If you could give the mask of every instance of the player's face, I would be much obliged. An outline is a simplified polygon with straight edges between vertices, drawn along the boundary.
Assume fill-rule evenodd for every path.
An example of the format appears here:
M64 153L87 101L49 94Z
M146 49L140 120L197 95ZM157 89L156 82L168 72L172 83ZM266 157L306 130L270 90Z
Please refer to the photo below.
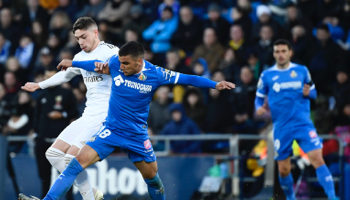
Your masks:
M292 55L292 50L287 47L289 46L285 45L281 44L282 45L275 45L273 48L273 55L276 61L277 65L282 66L284 66L289 63Z
M76 39L79 44L80 48L85 52L90 52L95 49L98 44L99 41L98 36L98 31L96 28L92 28L92 27L85 30L83 29L77 29L74 34L74 35Z
M123 71L124 75L129 76L138 73L142 70L142 66L143 62L142 63L142 58L138 57L138 58L133 57L130 55L126 55L128 56L119 56L119 60L121 64L120 65L120 69Z

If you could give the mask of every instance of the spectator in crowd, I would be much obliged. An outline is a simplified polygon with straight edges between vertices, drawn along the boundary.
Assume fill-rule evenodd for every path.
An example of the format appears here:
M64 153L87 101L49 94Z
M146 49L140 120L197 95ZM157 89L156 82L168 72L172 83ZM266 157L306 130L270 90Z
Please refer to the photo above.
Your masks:
M180 10L180 20L178 26L178 27L172 37L171 41L172 45L176 47L184 50L187 54L192 55L194 48L200 44L201 38L197 36L202 35L203 28L202 21L201 21L195 16L194 15L192 11L192 8L188 6L183 6Z
M171 104L170 106L171 120L172 121L168 122L160 133L160 135L195 135L200 134L200 130L196 123L189 118L188 118L182 105L183 104ZM201 151L201 149L200 142L192 141L174 141L172 142L171 143L171 151L175 153L197 153Z
M35 67L34 73L35 75L40 73L44 74L46 70L55 70L56 65L55 64L54 58L51 51L48 47L44 47L40 50L39 54L38 61Z
M251 32L253 24L251 19L249 15L249 12L238 6L233 8L232 9L231 16L232 22L235 24L239 24L242 28L244 33L244 39L245 41L249 41L251 37Z
M310 58L309 59L310 53L307 52L310 50L310 46L312 45L312 38L310 38L310 35L308 35L304 26L302 25L295 25L291 30L291 42L293 49L293 60L298 63L306 65L309 62Z
M274 33L272 27L269 25L262 25L260 31L259 36L259 40L258 40L256 45L253 47L255 52L257 52L259 61L261 66L264 68L266 68L270 66L274 63L274 60L272 55L273 49L272 45L274 38Z
M221 60L223 57L224 53L224 49L222 45L218 42L216 32L214 28L208 27L204 29L203 38L203 43L195 48L194 55L193 53L192 59L194 63L198 58L203 58L207 61L210 72L213 72L217 70Z
M91 17L96 19L101 11L103 10L106 4L106 0L89 0L89 3L84 5L83 9L81 11L76 14L75 19L80 18L78 17L86 16Z
M49 27L49 32L54 34L57 35L60 41L60 42L65 43L68 39L68 33L70 32L72 25L71 21L69 17L65 12L57 11L52 16L50 20Z
M168 69L182 73L189 74L193 74L193 71L189 68L191 67L186 66L184 62L182 60L180 56L180 50L176 48L173 48L168 51L167 50L166 57L166 66Z
M214 28L217 34L217 38L219 42L223 45L226 44L229 38L229 24L227 20L221 16L221 9L220 5L216 4L217 3L213 3L209 5L208 10L208 19L204 21L204 27L210 27Z
M290 34L293 27L297 25L303 26L305 29L306 34L310 34L312 29L312 26L310 20L302 16L300 11L297 6L298 5L293 4L289 4L286 9L285 22L283 23L283 27L285 31L289 34Z
M0 64L3 65L7 62L6 61L8 58L10 54L11 42L6 38L5 38L4 34L0 32Z
M335 104L336 108L340 113L343 107L347 102L350 98L350 83L348 71L345 67L338 69L336 76L336 82L333 87L332 89L333 93L332 96L333 96L335 100Z
M6 71L13 72L20 83L24 83L28 78L28 75L24 69L20 67L20 66L19 62L17 58L13 56L12 56L8 58L6 64L5 63Z
M31 27L31 31L30 33L33 39L33 41L36 47L39 49L46 45L48 36L47 30L45 29L44 28L41 22L36 20L37 21L32 22Z
M178 23L177 17L174 16L173 12L171 7L165 7L162 12L161 18L160 19L153 22L143 33L143 38L151 43L151 49L154 53L159 54L163 57L167 50L171 48L170 40L177 27Z
M174 13L174 15L176 15L177 16L179 12L180 6L180 4L178 0L163 0L163 1L160 5L159 3L158 9L158 13L160 17L161 15L161 14L164 8L167 7L171 7Z
M34 130L37 134L37 137L35 139L35 146L34 150L37 163L39 176L41 181L42 188L41 192L43 197L46 194L50 187L51 173L51 165L46 158L45 153L52 143L53 139L57 137L62 130L77 116L77 109L76 100L71 90L65 89L59 86L58 87L50 88L42 92L39 96L36 101L36 105L34 120L35 118L34 126ZM52 71L46 71L46 79L53 75L56 71L50 70Z
M17 24L16 25L13 19L13 14L10 8L3 7L5 8L1 8L0 13L0 32L2 32L5 37L5 38L9 39L14 46L15 47L19 44L18 40L20 36L21 30Z
M22 9L21 9L19 14L21 25L26 32L28 32L32 29L31 24L36 21L40 22L40 25L41 23L44 28L48 27L49 23L50 16L46 10L40 5L39 4L39 0L27 0L26 3L26 7L25 7Z
M199 126L200 130L204 130L205 123L204 125L204 123L206 115L206 105L205 107L202 91L197 88L187 88L187 89L183 97L183 105L185 109L186 115L192 120Z
M148 120L148 125L151 130L152 130L153 134L159 134L162 129L163 129L165 124L167 124L170 120L169 104L171 103L169 98L170 92L170 90L168 86L160 86L155 93L155 99L151 102L150 106L150 110Z
M124 35L124 40L122 40L126 42L135 41L140 42L141 38L141 37L137 31L138 30L131 28L129 28L125 30Z
M242 65L246 62L248 51L250 48L250 46L249 41L245 41L244 36L245 33L244 33L241 25L239 24L233 24L230 28L230 40L228 44L235 52L235 53L237 57L237 61L238 61L240 65Z
M126 25L128 22L130 17L129 16L129 11L133 3L129 0L111 0L106 3L106 4L104 8L100 11L97 17L98 20L106 21L108 24L110 29L112 29L112 32L116 34L121 34L122 32L122 27Z
M31 66L35 59L35 55L36 51L34 43L29 35L22 35L22 36L19 41L19 46L16 50L15 52L15 56L19 61L20 65L22 68L30 70Z
M74 20L76 14L79 10L78 6L75 0L59 0L59 6L53 11L56 12L63 12L67 14L69 17L71 22L72 21Z
M232 48L226 48L223 60L220 62L219 69L221 71L225 74L226 79L232 81L232 82L236 82L236 76L237 78L240 71L240 67L238 64L237 58L235 52Z
M142 35L142 33L151 23L151 22L148 16L143 13L146 11L142 10L142 6L138 4L136 4L131 6L129 14L129 21L123 28L125 33L125 29L130 29L130 28L137 31L138 35Z

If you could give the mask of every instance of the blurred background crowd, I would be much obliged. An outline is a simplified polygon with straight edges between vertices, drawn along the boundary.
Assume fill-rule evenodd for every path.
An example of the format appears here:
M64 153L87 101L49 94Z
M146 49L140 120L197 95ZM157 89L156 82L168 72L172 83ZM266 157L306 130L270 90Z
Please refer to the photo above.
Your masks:
M269 123L269 116L257 118L254 114L254 102L257 80L262 70L274 64L272 43L278 38L285 38L292 42L294 53L293 61L307 66L310 71L319 96L312 104L312 117L319 133L324 134L332 133L336 134L339 129L348 133L350 129L350 95L349 67L350 57L350 0L256 0L190 0L17 0L0 0L0 124L1 132L6 135L28 135L40 128L36 119L40 119L39 97L43 91L38 91L30 94L20 90L20 86L29 81L42 81L47 77L46 72L55 70L57 63L65 58L71 59L80 49L71 30L75 20L82 16L92 16L98 24L101 40L119 46L128 41L138 41L144 44L146 50L145 59L153 63L171 70L202 76L216 81L227 80L236 83L236 89L230 92L179 86L163 86L158 89L150 108L149 123L149 133L156 135L198 134L213 133L242 134L247 133L256 134ZM74 94L70 106L70 116L67 120L79 117L84 109L86 88L80 76L61 86ZM222 151L220 143L210 144L188 143L174 143L171 148L175 152L183 153ZM14 147L13 152L26 151L20 144ZM58 105L63 104L61 98L55 98L54 103ZM243 146L248 150L254 146Z

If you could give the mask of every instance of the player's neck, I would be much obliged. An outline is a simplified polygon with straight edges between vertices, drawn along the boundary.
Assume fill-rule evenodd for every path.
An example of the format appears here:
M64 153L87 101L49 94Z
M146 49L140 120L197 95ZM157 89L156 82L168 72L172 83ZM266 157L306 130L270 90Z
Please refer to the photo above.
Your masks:
M289 67L290 63L291 62L287 62L287 63L280 65L281 64L277 64L277 68L282 69L287 69Z
M94 51L96 49L100 42L99 38L98 41L97 39L91 51Z

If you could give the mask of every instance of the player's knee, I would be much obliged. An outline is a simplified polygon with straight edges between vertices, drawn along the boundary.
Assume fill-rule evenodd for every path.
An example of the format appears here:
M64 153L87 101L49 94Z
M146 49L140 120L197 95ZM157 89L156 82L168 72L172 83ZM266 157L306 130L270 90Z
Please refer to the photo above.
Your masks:
M55 148L51 147L50 147L46 150L45 155L45 157L51 162L52 160L61 159L65 156L65 153Z

